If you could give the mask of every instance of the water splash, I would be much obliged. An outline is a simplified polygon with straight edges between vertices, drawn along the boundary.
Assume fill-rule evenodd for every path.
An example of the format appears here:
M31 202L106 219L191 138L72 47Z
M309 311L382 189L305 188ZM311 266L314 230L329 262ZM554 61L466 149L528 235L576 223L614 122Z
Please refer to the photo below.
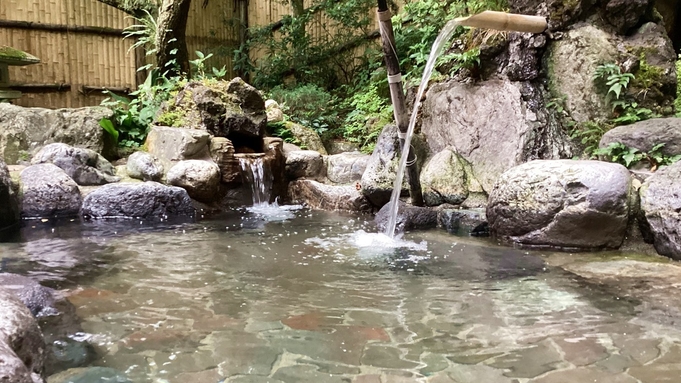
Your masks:
M398 202L402 186L403 179L414 129L419 109L421 105L421 100L426 89L437 59L444 47L446 42L448 42L456 30L456 27L460 25L458 20L451 20L444 27L433 44L423 75L418 91L409 123L401 154L400 162L393 188L390 203L390 216L385 234L394 239L397 220L398 206Z

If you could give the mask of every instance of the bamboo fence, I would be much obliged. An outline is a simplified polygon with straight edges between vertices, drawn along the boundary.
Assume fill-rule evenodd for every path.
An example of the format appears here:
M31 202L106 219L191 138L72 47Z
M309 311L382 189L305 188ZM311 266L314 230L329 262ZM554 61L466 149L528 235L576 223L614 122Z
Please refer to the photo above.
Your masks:
M41 64L19 67L10 67L10 78L14 88L24 92L24 96L12 102L19 105L54 108L98 105L105 97L101 90L107 89L123 92L134 90L141 80L136 69L148 61L139 50L130 50L133 40L123 39L122 30L136 22L122 11L93 0L0 0L0 45L7 45L27 52L41 59ZM232 63L233 52L239 45L240 19L243 15L238 8L239 0L193 0L189 14L186 37L190 57L195 57L195 50L206 54L213 53L213 57L206 62L206 66L219 68L225 65L229 78L235 75ZM248 26L260 26L274 23L290 12L290 6L280 0L250 0L247 5ZM320 12L308 30L319 41L329 38L337 27ZM263 57L264 52L250 52L251 58L256 60Z

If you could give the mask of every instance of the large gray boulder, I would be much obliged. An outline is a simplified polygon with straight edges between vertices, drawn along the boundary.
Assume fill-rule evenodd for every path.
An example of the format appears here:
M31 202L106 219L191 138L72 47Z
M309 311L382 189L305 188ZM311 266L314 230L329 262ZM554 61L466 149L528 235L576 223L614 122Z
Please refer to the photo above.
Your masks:
M26 218L68 217L77 216L82 204L82 197L78 186L75 181L60 168L50 163L29 166L20 173L21 185L21 217Z
M599 143L600 148L608 147L612 143L621 143L629 147L638 149L643 152L650 152L655 145L662 144L666 144L660 149L660 153L670 156L681 154L681 118L675 118L657 118L643 121L628 125L615 127L604 134Z
M99 153L103 152L105 132L98 123L102 118L111 118L113 113L110 109L99 107L91 107L75 109L60 109L26 108L6 103L0 103L0 157L3 157L8 164L15 164L20 160L27 160L45 145L50 143L59 142L83 148L91 149Z
M640 195L640 201L639 224L645 240L653 244L658 253L681 261L681 196L679 192L681 185L681 161L666 167L662 168L644 182L639 191Z
M510 169L500 177L490 196L487 212L491 234L520 244L566 248L618 248L623 241L630 216L631 190L631 178L628 170L619 164L596 161L557 160L553 161L533 161Z
M293 180L301 178L305 178L321 180L326 176L326 169L324 165L324 161L322 156L319 152L312 150L302 150L298 151L293 151L286 154L285 173L288 179Z
M129 156L126 163L126 171L129 177L146 181L154 181L159 182L163 178L164 172L164 168L162 162L154 156L146 152L138 151Z
M9 291L0 288L0 381L10 383L36 383L43 382L44 374L45 344L38 324L26 306Z
M486 194L491 191L496 180L502 173L512 167L533 159L555 159L568 156L570 152L568 141L560 126L550 123L545 110L541 108L542 91L528 83L512 82L496 79L471 84L467 84L451 81L433 85L429 90L423 105L421 131L425 136L431 153L438 153L450 146L454 147L459 155L471 164L472 172Z
M121 181L119 177L114 176L115 170L113 166L103 157L93 150L73 147L62 143L54 143L47 145L37 152L32 160L32 164L36 164L51 163L59 167L79 185L100 185L108 183Z
M8 167L0 156L0 229L16 224L19 220L20 216L20 212L17 195L14 190Z
M252 149L260 152L261 140L264 136L267 119L264 101L257 90L237 77L228 82L224 81L216 81L209 84L197 81L191 81L184 86L159 115L157 120L160 125L164 125L204 130L217 137L231 138L233 142L239 142Z
M354 186L348 185L328 185L312 180L297 180L289 183L289 200L295 203L304 204L314 209L334 211L345 211L370 212L372 207L364 195L361 194Z
M400 156L399 155L400 149L397 126L389 125L383 129L378 138L373 152L369 160L360 182L363 194L376 206L380 207L387 203L390 199L399 165ZM416 134L412 139L412 149L415 153L418 169L422 168L428 154L428 150L422 136ZM408 191L408 175L405 170L402 186L401 194L407 195Z
M169 185L177 186L185 189L190 197L202 202L209 203L214 202L217 196L221 177L220 169L213 161L194 160L181 161L174 165L168 172L166 178Z
M81 214L87 218L129 218L164 219L169 217L188 216L193 217L195 210L192 205L191 199L185 190L179 187L167 186L151 181L141 183L125 183L107 184L89 193L84 199Z
M326 175L329 180L330 181L336 184L348 184L360 181L363 174L367 167L370 156L359 152L346 152L333 155L325 156L324 159L326 166Z

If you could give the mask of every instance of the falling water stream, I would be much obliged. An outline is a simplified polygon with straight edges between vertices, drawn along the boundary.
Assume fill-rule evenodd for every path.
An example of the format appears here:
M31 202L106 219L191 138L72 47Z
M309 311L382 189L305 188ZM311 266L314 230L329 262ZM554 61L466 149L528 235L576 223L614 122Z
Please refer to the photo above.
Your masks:
M385 234L394 239L396 226L398 209L398 201L402 188L402 184L408 156L419 109L421 104L421 100L426 89L437 59L445 45L449 41L459 24L459 20L452 20L447 23L438 36L433 45L425 68L415 101L414 106L409 122L408 129L401 152L401 157L399 166L394 183L393 190L390 202L390 217Z
M269 205L270 193L272 185L272 176L269 171L266 171L263 158L261 156L257 157L238 157L245 183L249 184L251 188L253 206Z

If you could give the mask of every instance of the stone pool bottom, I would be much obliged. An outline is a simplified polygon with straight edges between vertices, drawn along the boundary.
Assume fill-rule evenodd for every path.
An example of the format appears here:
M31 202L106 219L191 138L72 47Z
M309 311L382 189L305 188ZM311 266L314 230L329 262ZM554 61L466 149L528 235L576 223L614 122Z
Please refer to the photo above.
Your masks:
M681 329L674 314L653 310L644 302L618 293L611 285L597 283L551 263L551 253L507 248L486 239L453 236L441 230L407 233L397 245L376 234L369 216L347 215L288 207L262 211L236 211L190 223L106 222L65 223L35 222L24 228L18 237L0 245L4 270L26 274L49 286L65 290L83 322L84 336L95 348L99 356L92 366L113 367L132 382L249 383L339 382L366 383L430 382L435 383L630 383L681 382ZM579 257L612 257L622 263L626 253L579 254Z

